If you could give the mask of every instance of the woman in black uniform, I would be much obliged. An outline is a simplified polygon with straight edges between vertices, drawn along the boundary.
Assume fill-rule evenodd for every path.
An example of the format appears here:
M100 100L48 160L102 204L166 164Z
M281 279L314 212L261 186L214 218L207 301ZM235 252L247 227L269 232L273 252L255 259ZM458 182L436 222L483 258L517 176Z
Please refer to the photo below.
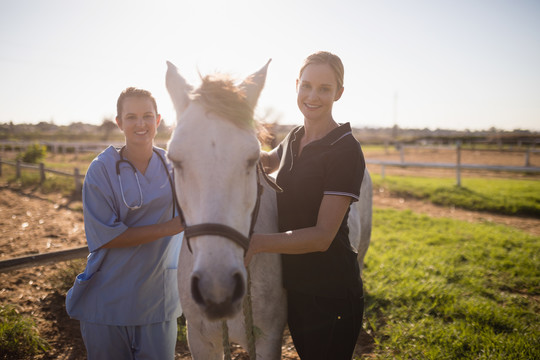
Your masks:
M261 161L269 173L278 169L277 182L284 191L277 196L280 234L254 234L246 258L247 265L253 255L260 252L282 253L283 282L288 294L288 324L295 347L301 359L351 359L361 327L363 312L363 288L355 252L351 248L348 236L347 220L350 204L358 199L365 168L365 162L360 145L352 135L350 123L338 124L332 116L332 108L335 101L339 100L344 90L343 84L344 68L339 56L326 52L319 52L309 56L304 62L296 82L298 107L304 116L304 125L294 128L278 146L269 153L261 152Z

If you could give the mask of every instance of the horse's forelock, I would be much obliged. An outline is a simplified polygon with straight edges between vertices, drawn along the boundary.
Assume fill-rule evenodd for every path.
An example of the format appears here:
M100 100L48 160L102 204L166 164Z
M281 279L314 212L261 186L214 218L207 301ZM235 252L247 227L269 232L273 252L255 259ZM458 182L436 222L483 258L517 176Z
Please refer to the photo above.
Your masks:
M246 100L246 95L234 82L230 77L224 75L220 76L205 76L202 80L200 87L193 92L193 100L200 103L204 108L213 113L222 116L243 128L255 128L256 124L254 117L254 109L250 107Z

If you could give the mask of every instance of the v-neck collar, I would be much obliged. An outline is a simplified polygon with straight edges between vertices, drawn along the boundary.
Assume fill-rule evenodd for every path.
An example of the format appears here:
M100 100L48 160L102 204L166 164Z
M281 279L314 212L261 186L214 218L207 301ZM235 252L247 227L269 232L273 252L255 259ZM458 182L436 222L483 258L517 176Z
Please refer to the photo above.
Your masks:
M316 146L332 146L348 134L353 134L349 123L344 123L333 129L323 137L317 140L315 140L304 146L304 150L309 147ZM305 134L305 126L300 126L293 134L293 138L290 144L294 144L294 149L296 153L301 139Z
M151 174L155 174L159 169L156 168L156 165L158 162L156 158L157 154L154 146L152 149L152 155L149 161L144 174L135 166L132 164L136 171L139 177L142 184L148 185L151 181L152 177ZM125 146L116 151L118 152L119 158L132 163L123 156L122 152Z

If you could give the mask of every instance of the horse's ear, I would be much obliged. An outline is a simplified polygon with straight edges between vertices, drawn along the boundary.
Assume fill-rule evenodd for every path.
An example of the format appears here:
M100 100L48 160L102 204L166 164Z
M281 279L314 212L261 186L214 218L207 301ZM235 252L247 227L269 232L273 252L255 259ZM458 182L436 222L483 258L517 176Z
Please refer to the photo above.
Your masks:
M173 103L178 117L186 109L190 102L189 93L192 89L192 86L188 84L184 78L180 75L175 65L168 61L167 62L168 67L166 75L166 86Z
M264 86L268 67L271 61L271 58L262 69L249 76L241 83L240 88L244 89L246 96L248 104L254 109L256 105L261 92Z

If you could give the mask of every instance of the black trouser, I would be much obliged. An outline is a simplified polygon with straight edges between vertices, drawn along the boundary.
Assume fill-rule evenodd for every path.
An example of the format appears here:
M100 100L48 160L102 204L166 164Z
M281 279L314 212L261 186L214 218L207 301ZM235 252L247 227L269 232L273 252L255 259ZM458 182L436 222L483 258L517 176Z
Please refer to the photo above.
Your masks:
M361 329L364 309L364 299L362 294L356 295L350 295L345 299L328 298L304 294L288 290L288 324L294 344L301 360L331 360L345 359L349 360L352 358L356 342Z

